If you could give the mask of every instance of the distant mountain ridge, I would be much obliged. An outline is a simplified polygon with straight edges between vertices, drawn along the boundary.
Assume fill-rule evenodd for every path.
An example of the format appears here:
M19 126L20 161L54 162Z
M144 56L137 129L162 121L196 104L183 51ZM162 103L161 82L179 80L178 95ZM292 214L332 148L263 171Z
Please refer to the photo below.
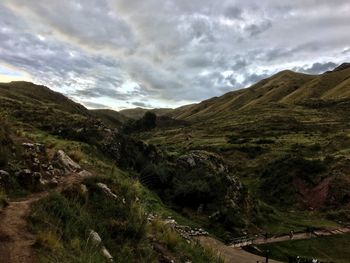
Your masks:
M13 98L40 104L44 103L53 105L57 108L61 110L83 115L88 117L91 116L97 117L110 125L117 127L131 119L141 119L145 113L149 111L154 113L158 116L165 116L180 120L191 121L198 121L221 115L227 115L234 111L275 104L286 105L294 105L305 101L316 100L321 100L328 101L350 99L350 63L344 63L332 70L319 75L310 75L286 70L282 71L247 88L229 92L221 96L208 99L196 104L187 105L174 109L168 108L150 109L140 108L128 109L117 111L107 109L103 110L89 110L59 93L53 91L46 87L27 82L22 82L0 83L0 96L9 99Z
M120 113L129 118L138 119L142 117L145 112L151 111L160 116L168 116L177 119L191 121L200 120L221 114L228 114L233 111L246 109L253 107L269 104L297 104L309 100L331 100L350 99L350 63L344 63L332 70L319 75L310 75L286 70L282 71L247 88L230 92L218 97L214 97L203 101L197 104L187 105L174 109L154 109L150 110L141 108L129 109L120 111Z
M230 92L218 97L206 100L202 102L189 107L175 109L170 115L177 119L190 120L203 119L220 114L226 114L234 110L243 110L252 107L275 103L278 104L295 104L310 100L331 100L350 99L350 63L344 63L331 72L327 72L320 75L308 75L287 70L278 73L266 79L262 80L248 88Z
M145 113L149 111L154 113L158 116L162 116L170 114L173 110L174 109L169 108L163 108L151 109L147 109L139 107L137 107L137 108L121 110L119 113L130 119L139 119L143 117Z

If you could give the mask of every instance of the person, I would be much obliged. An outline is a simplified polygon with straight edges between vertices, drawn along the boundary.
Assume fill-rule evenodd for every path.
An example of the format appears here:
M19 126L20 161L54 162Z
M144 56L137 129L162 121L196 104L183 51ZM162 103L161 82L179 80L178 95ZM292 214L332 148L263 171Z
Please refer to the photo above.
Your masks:
M267 249L266 254L265 263L268 263L269 261L269 255L270 251L268 250Z
M318 260L315 258L313 258L312 263L318 263Z
M266 232L264 236L265 241L267 241L268 237L268 233Z
M294 235L294 233L292 229L289 234L290 240L292 240Z
M296 261L298 263L300 263L300 258L301 257L297 256Z

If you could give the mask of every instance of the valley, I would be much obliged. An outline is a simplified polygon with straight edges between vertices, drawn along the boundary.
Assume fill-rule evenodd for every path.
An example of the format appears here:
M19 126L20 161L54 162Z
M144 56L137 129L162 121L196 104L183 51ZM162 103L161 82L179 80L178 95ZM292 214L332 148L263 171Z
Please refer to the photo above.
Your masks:
M1 203L4 211L10 210L18 198L25 198L32 193L48 193L30 207L26 205L25 211L35 255L40 262L50 262L56 257L63 262L87 262L88 258L104 263L103 255L86 249L86 232L92 229L101 235L104 245L112 254L113 258L127 257L129 262L168 262L186 259L192 262L221 262L215 250L219 248L228 251L221 242L232 243L234 239L267 236L271 241L290 233L333 231L349 227L350 183L349 177L350 165L350 98L348 93L350 68L345 64L334 70L320 75L307 75L287 71L279 73L246 89L229 93L200 103L173 109L161 109L150 112L140 109L117 112L110 110L90 110L45 87L25 82L0 83L1 141L0 155L1 173ZM347 234L330 237L319 237L309 240L297 240L266 244L262 242L246 247L248 251L264 256L265 251L269 250L273 259L284 261L299 255L309 259L315 256L331 262L338 260L321 240L331 238L342 247L350 240ZM192 238L186 239L170 225L164 224L169 218L186 228L207 230L211 237L198 237L209 242L211 249L204 248ZM315 244L323 253L302 250L299 244ZM59 165L58 158L68 159L69 168ZM70 173L76 174L76 179L66 185ZM61 191L54 191L59 184L65 184ZM254 259L254 255L241 251L249 258ZM99 188L101 184L107 187L107 193ZM224 256L223 261L230 262L230 256ZM233 255L240 256L238 250L232 250ZM343 258L347 252L339 251Z

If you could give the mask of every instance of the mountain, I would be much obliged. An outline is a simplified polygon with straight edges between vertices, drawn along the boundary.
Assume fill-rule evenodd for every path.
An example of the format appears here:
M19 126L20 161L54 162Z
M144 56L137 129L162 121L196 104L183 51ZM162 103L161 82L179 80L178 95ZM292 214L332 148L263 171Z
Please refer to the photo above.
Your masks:
M122 114L116 111L107 109L98 109L96 110L90 110L90 112L94 117L98 118L108 125L115 128L119 127L126 122L131 119Z
M13 102L24 102L32 105L43 106L54 108L59 110L81 115L88 116L89 114L88 110L83 106L79 104L74 102L63 95L57 92L55 92L44 86L40 85L36 85L32 83L28 82L12 82L10 83L0 83L0 99L2 103Z
M349 169L350 171L350 64L343 64L332 71L317 75L310 75L288 71L282 71L247 88L227 93L222 96L209 99L197 104L174 109L170 114L174 119L187 121L188 125L183 128L157 129L150 133L143 134L142 139L167 151L175 153L194 150L204 150L221 155L240 178L257 198L277 208L284 210L293 209L301 210L316 209L333 211L336 215L338 210L350 208L350 192L345 188L350 187Z
M206 100L198 104L183 107L176 109L169 114L174 118L186 120L202 120L220 115L227 115L234 111L248 109L265 105L278 104L284 105L287 104L291 105L311 100L323 100L328 101L346 99L350 99L350 69L349 64L345 63L334 70L320 75L310 75L294 72L289 70L280 72L266 79L262 80L248 88L230 92L222 96Z
M141 118L143 117L145 113L149 111L154 113L158 116L163 116L168 114L171 113L173 109L167 108L151 109L147 109L138 107L138 108L131 109L127 109L119 111L119 113L127 117L127 118L136 120Z

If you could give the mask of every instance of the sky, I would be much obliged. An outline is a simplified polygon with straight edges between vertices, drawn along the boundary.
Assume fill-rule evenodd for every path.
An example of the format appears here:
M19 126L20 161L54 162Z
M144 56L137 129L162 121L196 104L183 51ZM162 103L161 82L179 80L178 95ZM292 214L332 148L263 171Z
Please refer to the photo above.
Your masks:
M125 0L0 0L0 82L23 80L45 85L90 108L108 108L116 110L139 107L175 107L196 102L234 90L244 88L281 70L288 69L311 74L318 74L334 68L342 62L350 62L350 0L263 0Z

